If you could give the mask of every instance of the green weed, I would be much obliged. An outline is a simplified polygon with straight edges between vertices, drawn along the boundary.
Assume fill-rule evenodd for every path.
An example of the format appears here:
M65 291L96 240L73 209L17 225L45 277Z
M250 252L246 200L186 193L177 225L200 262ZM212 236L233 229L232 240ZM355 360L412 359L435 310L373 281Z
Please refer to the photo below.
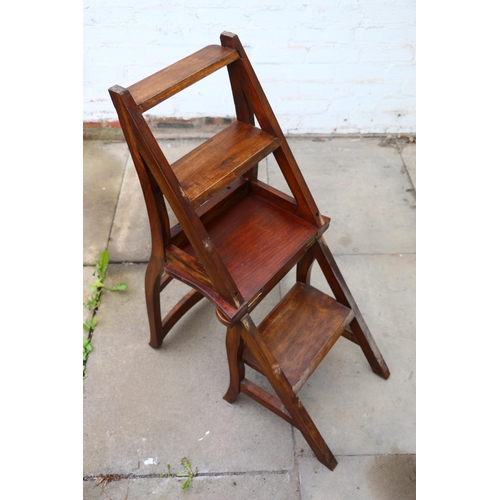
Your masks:
M109 261L109 254L107 250L104 250L101 254L99 260L94 262L95 269L93 276L97 276L94 282L90 286L90 291L93 293L84 305L90 310L97 309L99 305L101 296L103 289L111 291L122 291L126 289L127 285L123 283L113 287L109 287L105 286L104 282Z
M93 311L93 315L91 319L87 319L83 325L83 329L89 335L83 339L83 374L85 375L86 366L85 364L92 349L91 341L93 332L97 323L97 318L96 314L99 306L102 292L105 289L109 291L122 291L126 289L127 285L123 283L113 287L107 287L104 283L109 262L109 254L107 250L104 250L101 254L99 260L94 262L95 269L93 275L97 277L90 286L91 296L84 305L90 310Z
M83 370L84 374L86 368L85 363L87 359L89 354L92 350L92 345L90 339L87 338L83 338L83 362L84 362L83 366Z
M170 464L167 464L168 474L162 473L161 472L160 477L176 478L187 478L181 489L185 490L188 489L190 484L192 480L197 474L197 468L193 471L191 466L187 458L183 458L181 461L181 464L184 468L186 472L183 472L175 474L171 473L171 468Z
M183 484L182 489L184 490L188 489L193 477L195 477L197 473L197 470L193 471L189 462L187 458L182 458L181 463L186 470L188 472L184 473L179 473L175 475L178 477L187 477L187 481Z

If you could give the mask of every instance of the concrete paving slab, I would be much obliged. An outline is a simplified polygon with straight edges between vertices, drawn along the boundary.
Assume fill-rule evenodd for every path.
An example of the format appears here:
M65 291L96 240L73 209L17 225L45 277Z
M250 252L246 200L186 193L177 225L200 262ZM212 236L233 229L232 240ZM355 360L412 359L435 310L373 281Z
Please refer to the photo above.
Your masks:
M405 146L402 150L401 155L404 161L414 187L416 188L416 144L412 144L410 143Z
M373 373L360 348L346 339L340 338L302 389L299 396L331 449L334 455L350 455L415 453L415 358L415 255L396 255L346 256L336 257L339 267L391 371L389 380L384 380ZM326 293L331 292L316 263L313 269L311 284ZM297 453L308 455L312 453L301 434L294 429ZM282 289L285 293L293 284L295 276L288 274L282 284Z
M350 139L346 138L311 139L306 138L291 138L289 144L306 181L322 213L332 219L327 235L333 251L338 254L393 253L415 252L415 200L413 191L400 155L396 149L379 147L380 140L376 138ZM290 192L273 156L268 157L270 182L275 188Z
M264 473L262 474L247 474L243 475L206 477L200 476L195 477L187 490L182 490L182 486L185 480L168 478L145 478L123 479L119 481L108 483L104 491L111 499L120 500L126 498L127 492L129 500L148 498L169 499L169 500L191 498L197 498L205 500L218 500L222 499L241 500L269 499L278 500L288 500L300 498L298 481L295 474L279 473ZM100 486L96 486L96 481L83 481L83 500L100 500L104 498Z
M145 202L135 168L130 155L127 163L122 187L110 236L108 248L112 262L148 262L151 250L151 240L148 217Z
M105 491L112 498L124 498L130 482L128 498L155 497L258 498L294 498L298 495L294 451L298 454L303 498L414 498L414 458L407 455L415 453L415 228L414 193L402 160L412 176L409 144L399 153L395 148L379 147L379 139L290 139L290 143L306 179L322 211L333 219L326 238L392 373L387 382L374 375L359 348L345 339L340 339L298 395L340 463L333 474L317 461L302 436L284 421L242 394L232 406L222 400L228 381L224 327L216 320L213 306L207 301L200 302L178 323L159 350L151 350L144 297L144 264L110 265L107 284L128 283L129 289L122 293L104 292L84 383L84 476L119 473L143 476L110 483ZM108 248L112 262L145 262L149 259L150 233L141 189L131 160L127 160L126 144L121 142L122 162L120 175L111 176L116 183L126 169L119 198L106 195L106 216L99 216L102 199L84 204L92 210L92 225L113 224ZM87 185L97 185L118 151L106 143L90 142L84 144L93 165ZM182 491L180 482L158 477L171 464L174 472L181 472L180 459L185 456L203 473L217 473L196 478L189 490ZM292 272L252 315L258 323L295 282ZM162 143L168 159L173 162L203 140L175 140ZM260 178L282 189L273 157L261 163ZM166 312L188 289L177 282L164 290L162 303ZM89 265L106 246L105 230L92 235L94 248L83 255ZM84 480L84 498L103 498L100 488L93 488L94 482ZM329 287L315 264L312 285L329 293ZM249 378L269 389L264 377L247 368ZM94 270L84 266L84 299ZM146 458L157 458L158 465L144 465ZM318 161L321 154L330 159L327 163ZM233 477L237 484L240 490L230 488ZM115 218L108 217L116 205Z
M107 246L109 236L122 181L128 150L126 144L121 142L84 141L83 148L83 254L84 264L91 264Z
M398 455L394 456L345 456L337 457L339 463L333 474L313 458L299 458L299 469L302 500L414 500L416 496L416 457L412 455Z
M199 471L222 472L290 470L293 466L294 456L291 426L242 394L232 406L222 399L228 385L228 371L225 350L225 328L216 319L213 306L207 301L200 302L173 329L158 351L148 347L149 331L144 300L144 279L145 265L123 265L110 265L106 281L112 285L122 282L128 283L128 291L103 294L98 314L98 327L93 337L93 350L87 364L87 376L84 382L84 475L117 474L149 474L166 473L168 462L174 467L185 455ZM188 289L176 281L165 289L171 307ZM260 321L279 299L276 288L255 315L255 321ZM157 459L158 465L144 465L148 458Z
M83 303L84 305L91 296L90 285L96 278L92 275L95 269L94 266L83 266ZM83 305L83 322L92 317L92 311L88 309Z

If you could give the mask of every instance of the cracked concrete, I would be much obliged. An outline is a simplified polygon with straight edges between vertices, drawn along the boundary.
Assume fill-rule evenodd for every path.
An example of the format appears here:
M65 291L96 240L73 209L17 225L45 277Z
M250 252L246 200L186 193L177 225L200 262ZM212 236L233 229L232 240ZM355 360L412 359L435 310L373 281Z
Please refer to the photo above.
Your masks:
M222 400L228 381L224 328L216 319L213 307L206 300L199 303L177 324L157 351L148 346L149 331L144 300L144 273L150 250L150 237L144 201L133 165L124 142L84 142L84 299L92 276L91 262L107 247L111 258L107 279L108 284L128 283L126 292L103 292L84 387L84 446L83 495L85 499L105 498L96 478L111 473L124 477L105 486L104 493L115 500L125 498L223 498L250 499L261 498L409 500L415 498L415 196L416 177L414 144L400 149L379 146L380 138L292 138L289 142L303 174L322 212L333 219L325 237L392 373L387 382L374 375L358 347L344 339L339 340L300 392L299 396L340 464L332 473L318 462L300 433L291 426L243 394L231 405ZM294 283L291 272L254 312L256 322L265 316ZM182 492L182 480L166 477L169 463L173 473L182 472L180 461L185 455L201 474ZM201 142L181 138L161 142L168 159L173 161ZM276 187L286 190L273 157L261 162L261 177ZM162 307L165 312L188 288L173 282L162 295ZM327 284L315 264L311 284L327 292ZM266 388L270 385L250 368L248 377ZM150 457L158 464L145 465Z

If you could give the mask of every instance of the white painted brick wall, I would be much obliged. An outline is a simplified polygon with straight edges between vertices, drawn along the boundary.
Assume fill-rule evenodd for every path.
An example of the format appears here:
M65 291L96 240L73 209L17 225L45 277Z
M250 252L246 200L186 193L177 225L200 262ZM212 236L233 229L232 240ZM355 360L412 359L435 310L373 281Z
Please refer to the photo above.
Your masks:
M218 44L220 32L227 30L238 34L285 133L415 133L415 0L326 0L322 1L276 0L261 1L195 0L190 2L149 0L84 0L84 121L115 120L116 114L106 90L114 84L127 86L209 44ZM156 115L189 118L204 116L234 116L227 73L221 70L151 111Z

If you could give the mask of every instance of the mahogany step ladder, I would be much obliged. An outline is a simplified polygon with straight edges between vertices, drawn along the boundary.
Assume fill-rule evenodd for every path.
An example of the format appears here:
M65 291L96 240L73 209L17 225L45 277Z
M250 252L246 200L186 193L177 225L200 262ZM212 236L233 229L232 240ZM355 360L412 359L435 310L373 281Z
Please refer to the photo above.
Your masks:
M115 86L109 90L140 180L148 212L152 241L152 250L145 277L146 299L151 335L150 346L158 348L169 331L190 308L205 296L214 304L218 319L227 327L226 345L230 377L229 387L223 399L232 403L241 391L299 429L320 462L333 471L337 462L297 395L303 385L341 335L360 346L374 372L384 378L389 378L389 371L323 237L330 220L320 214L238 37L225 31L221 36L221 46L210 45L127 88ZM238 120L176 162L168 163L143 116L144 112L223 67L228 70ZM262 300L295 265L297 283L259 326L253 324L252 313ZM289 196L258 180L258 162L272 152L293 195ZM160 293L174 278L193 288L163 319L160 308ZM311 267L316 259L328 282L333 298L310 286ZM267 377L277 396L272 395L245 377L245 364ZM180 223L170 227L165 198ZM255 127L255 117L261 127Z

